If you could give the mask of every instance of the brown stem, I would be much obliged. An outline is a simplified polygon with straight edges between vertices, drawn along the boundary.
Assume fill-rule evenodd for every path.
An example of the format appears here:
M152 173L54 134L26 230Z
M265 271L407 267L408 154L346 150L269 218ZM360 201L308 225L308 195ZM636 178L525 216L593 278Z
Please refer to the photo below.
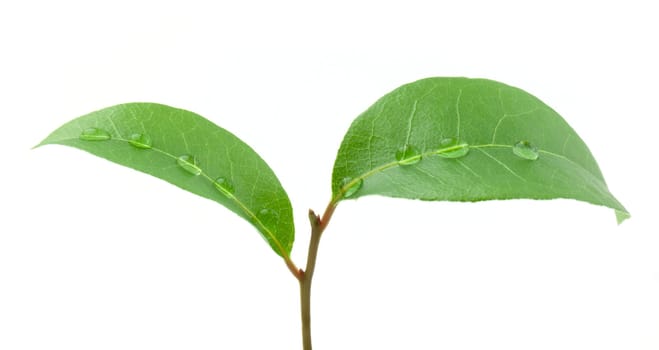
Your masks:
M311 323L310 312L310 300L311 286L315 268L320 239L336 207L336 203L331 202L326 209L322 217L318 216L311 210L309 210L309 218L311 226L311 232L306 269L305 271L300 271L300 277L298 277L300 284L301 310L303 342L303 350L312 350L311 334L310 321Z

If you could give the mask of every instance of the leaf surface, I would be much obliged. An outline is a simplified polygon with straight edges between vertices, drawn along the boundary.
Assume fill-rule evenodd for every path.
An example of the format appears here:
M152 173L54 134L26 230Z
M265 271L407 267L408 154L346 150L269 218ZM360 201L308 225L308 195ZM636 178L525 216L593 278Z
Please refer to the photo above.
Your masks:
M277 254L287 258L290 253L294 239L294 230L291 203L284 189L271 169L257 153L233 134L192 112L155 103L129 103L109 107L72 120L56 130L38 145L59 144L77 148L114 162L160 178L190 192L217 202L249 221L262 235Z
M376 194L392 197L427 200L474 201L523 198L538 199L569 198L609 207L615 210L619 223L629 217L629 213L609 191L598 165L584 142L559 114L533 96L517 88L490 80L459 78L428 78L404 85L384 96L357 118L353 122L343 140L334 165L332 181L333 201Z

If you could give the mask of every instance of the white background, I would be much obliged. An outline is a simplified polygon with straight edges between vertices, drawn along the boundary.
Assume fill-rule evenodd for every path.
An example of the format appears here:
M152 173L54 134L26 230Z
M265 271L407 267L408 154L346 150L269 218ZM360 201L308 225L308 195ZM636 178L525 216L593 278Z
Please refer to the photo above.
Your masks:
M313 294L313 330L315 349L659 349L659 251L656 174L658 14L649 1L538 3L501 1L371 2L243 1L178 4L174 2L3 1L0 6L0 116L2 135L0 241L0 349L300 349L297 283L252 227L222 207L150 177L63 146L29 150L55 128L73 118L110 105L134 101L158 102L195 111L238 135L268 160L290 195L296 215L297 241L292 257L303 266L308 238L307 207L321 211L329 198L331 168L339 144L351 121L383 94L404 83L428 76L466 76L496 79L531 92L561 113L591 147L613 192L632 213L632 219L617 227L612 210L568 200L488 202L475 204L418 202L374 197L341 203L322 241Z

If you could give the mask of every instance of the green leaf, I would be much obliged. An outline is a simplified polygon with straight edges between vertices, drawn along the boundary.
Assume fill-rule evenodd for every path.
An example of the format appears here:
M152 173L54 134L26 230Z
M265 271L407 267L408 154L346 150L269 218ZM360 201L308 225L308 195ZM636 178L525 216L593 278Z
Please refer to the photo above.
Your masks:
M59 144L77 148L114 162L157 177L188 191L217 202L244 218L254 225L276 253L288 259L294 240L294 230L291 203L275 174L260 156L246 144L232 134L195 113L159 104L147 103L129 103L106 108L75 119L57 129L38 145Z
M553 110L535 97L519 89L492 80L459 78L428 78L402 86L381 98L353 122L342 142L334 165L332 182L333 202L375 194L393 197L428 200L469 201L522 198L539 199L569 198L609 207L615 210L619 223L629 217L629 213L609 191L597 164L586 145L570 126Z

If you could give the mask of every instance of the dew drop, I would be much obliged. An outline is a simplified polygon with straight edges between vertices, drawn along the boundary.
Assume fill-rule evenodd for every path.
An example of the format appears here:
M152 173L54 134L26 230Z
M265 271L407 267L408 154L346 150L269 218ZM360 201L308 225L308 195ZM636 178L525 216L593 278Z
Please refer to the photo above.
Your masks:
M514 145L512 149L514 154L524 159L530 160L534 160L538 159L539 155L538 148L532 144L528 141L519 141Z
M468 143L459 143L457 139L452 137L448 138L445 138L440 141L440 148L436 152L439 156L447 158L460 158L466 156L469 152L470 149Z
M222 177L218 177L218 178L214 180L214 185L217 190L225 196L229 198L233 198L234 191L234 187L233 186L226 178Z
M359 179L359 180L353 183L353 179L348 177L345 177L341 182L341 186L342 188L348 185L349 185L349 187L345 189L344 193L343 194L343 198L348 198L353 196L360 190L363 185L363 179Z
M103 141L112 139L110 133L105 130L96 127L92 127L84 130L82 132L79 136L79 139L86 141Z
M201 168L199 168L197 158L191 155L186 154L178 157L177 159L177 163L181 168L190 173L194 175L200 175L202 172Z
M263 225L264 226L268 228L276 227L279 221L279 216L277 212L271 209L265 208L263 209L262 209L257 213L256 217Z
M152 141L150 137L146 134L139 133L135 133L130 136L130 137L128 141L129 144L137 148L142 149L151 149L152 147Z
M410 144L406 144L398 149L395 154L396 159L399 165L410 165L418 163L422 158L420 153L416 147Z

